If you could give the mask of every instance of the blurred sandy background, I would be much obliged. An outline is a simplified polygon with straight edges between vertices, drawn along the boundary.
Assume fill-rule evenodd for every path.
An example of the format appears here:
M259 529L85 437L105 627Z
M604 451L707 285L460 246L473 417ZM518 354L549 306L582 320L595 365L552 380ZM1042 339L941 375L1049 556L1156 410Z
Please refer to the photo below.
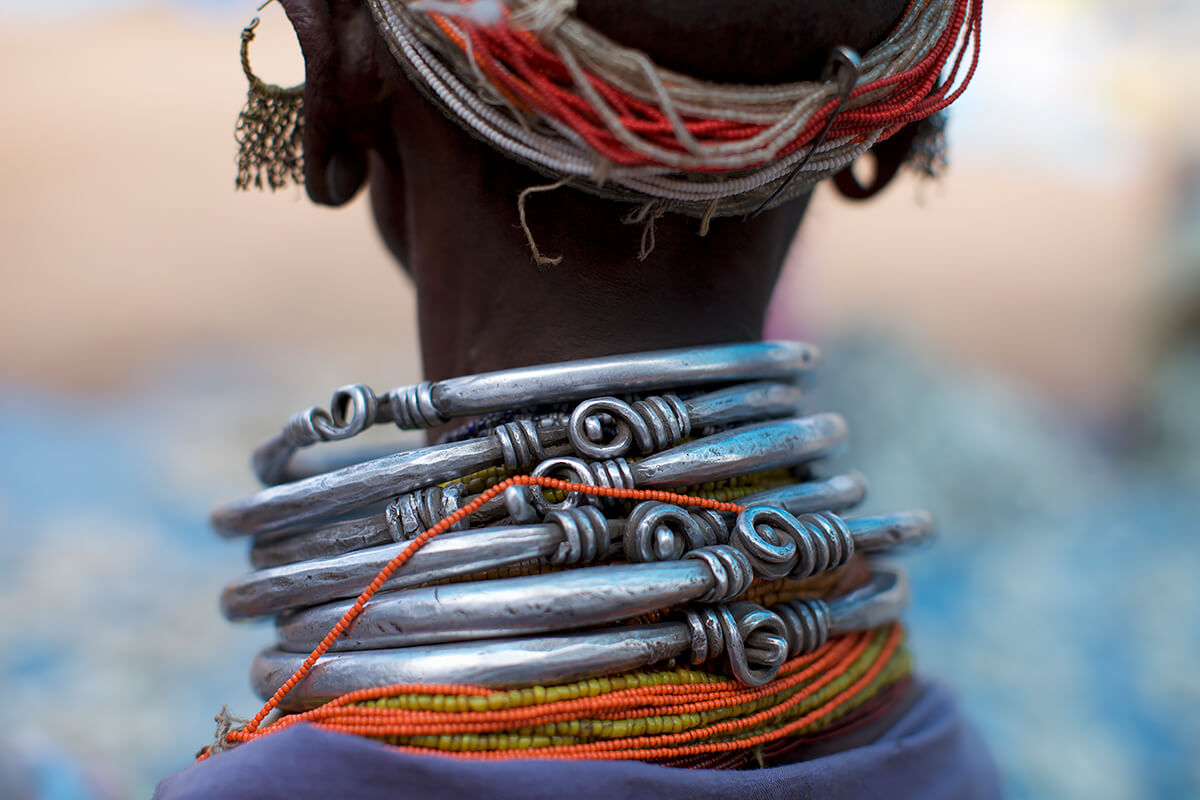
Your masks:
M831 353L826 404L846 410L857 436L850 462L868 473L880 505L927 505L941 517L946 537L937 550L912 559L919 595L914 617L920 662L958 687L997 753L1016 797L1185 797L1200 792L1197 559L1200 360L1193 356L1200 294L1200 128L1196 113L1200 10L1187 3L992 1L986 9L982 69L951 121L951 173L937 185L906 178L873 203L851 204L819 191L772 312L771 334L820 340ZM203 524L208 505L250 488L248 449L298 407L325 403L332 387L356 381L384 388L417 378L413 294L376 240L364 202L338 212L313 208L299 192L235 195L232 126L246 90L237 60L238 32L254 12L252 3L14 3L0 9L0 504L0 692L0 775L33 797L139 796L211 738L211 717L225 703L248 717L256 708L243 674L266 631L223 623L214 602L221 584L244 566L240 547L212 540ZM302 79L300 53L280 11L268 8L252 54L260 75L281 84Z

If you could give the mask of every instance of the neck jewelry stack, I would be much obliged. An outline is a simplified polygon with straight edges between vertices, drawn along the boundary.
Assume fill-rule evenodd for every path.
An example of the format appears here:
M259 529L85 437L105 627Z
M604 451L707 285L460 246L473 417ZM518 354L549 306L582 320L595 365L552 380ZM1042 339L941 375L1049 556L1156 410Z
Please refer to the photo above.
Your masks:
M378 395L361 384L337 390L328 410L304 410L254 453L254 466L267 489L214 511L212 523L222 536L252 536L252 572L226 586L221 605L229 619L275 616L277 641L252 664L253 687L269 704L250 725L225 740L234 744L299 719L384 739L400 746L485 757L625 757L676 763L705 754L738 752L786 737L802 737L863 713L908 676L898 620L909 592L903 571L862 557L929 539L933 521L923 512L844 517L864 497L864 481L855 473L816 478L812 465L842 447L848 430L838 414L801 415L802 400L820 359L814 348L795 343L754 343L589 359L419 384ZM296 462L298 449L351 437L380 422L418 430L457 420L471 420L440 444L313 472ZM275 708L298 713L260 731L258 725Z

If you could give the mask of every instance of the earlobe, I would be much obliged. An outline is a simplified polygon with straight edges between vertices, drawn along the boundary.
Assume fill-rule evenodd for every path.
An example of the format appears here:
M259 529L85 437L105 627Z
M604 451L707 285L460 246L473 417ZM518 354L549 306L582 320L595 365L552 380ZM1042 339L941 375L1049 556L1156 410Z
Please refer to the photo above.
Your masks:
M367 155L354 133L365 125L355 112L353 99L338 88L346 78L342 50L343 38L338 31L338 20L330 3L323 0L282 0L284 8L295 29L305 61L306 77L304 100L304 173L307 192L315 203L337 206L350 202L367 178Z
M324 169L324 183L326 194L326 200L315 200L333 205L341 205L350 201L365 183L368 173L366 153L357 147L347 146L334 151L327 160ZM305 177L311 188L312 177L311 174ZM313 194L310 187L309 194Z
M909 124L891 137L875 145L869 152L869 156L873 159L875 168L871 181L867 185L863 185L853 171L853 164L836 174L833 179L834 185L842 195L850 199L863 200L872 198L887 186L913 154L914 143L919 127L915 124Z

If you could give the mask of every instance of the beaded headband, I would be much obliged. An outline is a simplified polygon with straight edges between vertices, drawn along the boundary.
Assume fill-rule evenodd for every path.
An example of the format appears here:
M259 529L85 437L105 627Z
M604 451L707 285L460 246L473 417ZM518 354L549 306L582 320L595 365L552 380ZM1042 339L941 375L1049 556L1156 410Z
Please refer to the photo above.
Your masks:
M980 0L913 0L891 35L856 62L852 55L825 80L754 86L722 84L701 80L656 66L645 54L613 42L574 15L574 0L477 0L459 3L424 0L368 0L382 34L413 80L454 119L491 145L547 174L571 179L571 184L618 199L665 201L667 209L699 216L740 214L783 202L847 167L855 158L908 123L925 119L950 105L965 90L979 54Z
M668 210L703 218L751 213L774 206L810 190L818 181L845 170L855 159L908 124L934 118L961 95L974 73L980 48L981 0L912 0L890 36L861 57L847 48L837 48L823 80L769 85L722 84L698 79L656 66L645 53L617 44L574 15L575 0L366 0L391 51L413 81L446 114L484 142L547 175L605 197L643 203L643 215ZM930 125L913 150L932 172L941 161L940 125Z

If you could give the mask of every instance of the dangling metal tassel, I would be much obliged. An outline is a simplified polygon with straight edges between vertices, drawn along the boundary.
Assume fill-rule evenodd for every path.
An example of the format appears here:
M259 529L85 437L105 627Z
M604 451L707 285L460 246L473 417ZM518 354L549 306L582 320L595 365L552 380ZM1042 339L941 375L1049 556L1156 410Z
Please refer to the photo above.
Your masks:
M236 188L245 191L252 185L261 190L268 187L273 191L285 187L290 183L303 184L304 163L302 146L304 117L303 112L304 84L289 88L265 83L253 73L249 59L249 45L260 20L256 17L241 33L241 64L249 84L247 101L239 115L234 137L239 146Z

